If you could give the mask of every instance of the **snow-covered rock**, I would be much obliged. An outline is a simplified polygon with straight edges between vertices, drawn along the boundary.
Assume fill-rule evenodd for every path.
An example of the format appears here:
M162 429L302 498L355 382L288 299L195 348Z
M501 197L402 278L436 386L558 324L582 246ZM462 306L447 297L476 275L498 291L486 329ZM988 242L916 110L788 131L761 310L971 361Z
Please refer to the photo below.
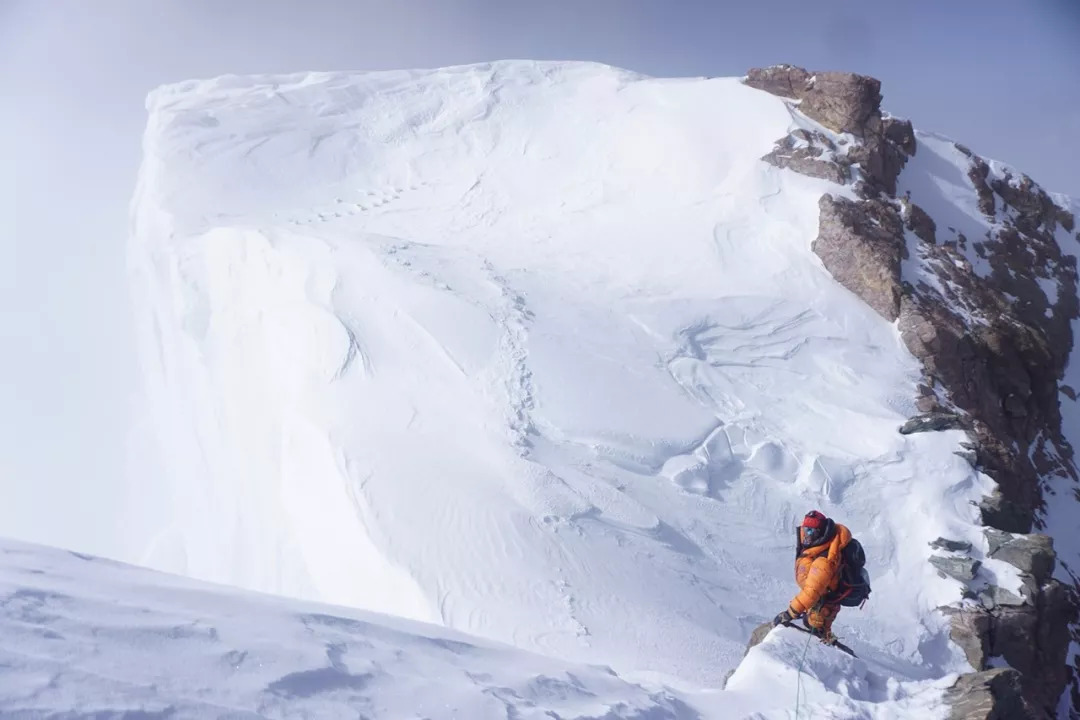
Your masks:
M963 454L999 484L980 504L983 523L998 530L1025 533L1046 523L1046 492L1054 493L1051 483L1073 487L1056 509L1066 517L1076 517L1079 473L1073 460L1072 428L1063 423L1059 396L1075 397L1061 384L1073 347L1073 324L1080 318L1075 255L1069 252L1074 216L1068 198L1053 198L1028 177L986 162L965 147L925 134L918 143L910 125L880 113L880 85L875 79L843 73L812 74L789 65L750 71L746 83L800 103L797 108L835 132L852 133L857 139L846 155L870 181L855 182L856 201L823 196L819 235L812 247L837 281L857 294L887 319L896 320L906 347L924 363L925 382L920 389L920 411L940 410L940 403L969 415L959 423L971 436ZM1054 563L1053 549L1041 552L1038 573L1018 554L1006 556L1025 573L1020 595L993 583L978 594L989 614L983 645L998 645L998 654L1022 672L1021 683L1030 705L1050 714L1080 686L1068 649L1069 626L1080 607L1076 575L1047 580ZM966 558L931 557L934 566L965 583L973 579L981 561ZM973 624L953 615L953 639L964 647ZM952 237L938 237L939 224L919 203L932 208ZM925 414L907 422L900 432L908 432L929 417ZM916 158L900 180L898 197L897 177L908 156ZM791 169L821 178L819 171L791 164ZM950 182L942 169L951 163L957 171ZM971 186L956 188L957 177L966 177ZM956 413L937 411L929 416L945 417Z

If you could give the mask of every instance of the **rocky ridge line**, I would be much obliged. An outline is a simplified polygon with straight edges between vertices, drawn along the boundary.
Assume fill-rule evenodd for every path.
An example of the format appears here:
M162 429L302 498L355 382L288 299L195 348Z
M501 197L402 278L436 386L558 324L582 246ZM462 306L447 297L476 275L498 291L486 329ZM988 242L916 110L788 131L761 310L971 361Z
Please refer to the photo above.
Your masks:
M1057 700L1071 681L1074 712L1080 712L1080 686L1075 669L1066 664L1071 625L1076 620L1080 583L1066 586L1051 577L1056 559L1050 538L1038 534L1045 479L1056 475L1078 480L1072 449L1062 433L1057 393L1072 391L1060 385L1072 345L1071 320L1078 316L1076 257L1064 254L1056 238L1059 229L1072 233L1076 220L1029 177L992 172L990 164L961 145L956 148L970 159L968 176L989 229L984 237L972 238L938 227L931 216L907 197L897 197L897 179L918 146L911 123L882 113L879 80L846 72L811 72L788 64L750 70L743 83L789 100L793 113L807 117L838 137L803 127L778 140L773 151L761 159L775 166L850 187L853 192L823 195L819 202L819 234L812 247L832 276L889 321L897 321L905 345L924 365L918 408L924 414L906 423L901 433L963 427L970 439L963 454L973 466L995 480L999 488L980 505L988 543L981 560L943 540L935 567L969 585L959 602L942 609L951 619L951 635L977 672L961 678L948 696L955 720L997 717L1055 717ZM985 558L1007 561L1021 571L1022 597L990 584L973 582ZM915 259L921 271L916 278L904 276L905 260ZM989 666L991 657L1001 657L1014 669L1004 673Z

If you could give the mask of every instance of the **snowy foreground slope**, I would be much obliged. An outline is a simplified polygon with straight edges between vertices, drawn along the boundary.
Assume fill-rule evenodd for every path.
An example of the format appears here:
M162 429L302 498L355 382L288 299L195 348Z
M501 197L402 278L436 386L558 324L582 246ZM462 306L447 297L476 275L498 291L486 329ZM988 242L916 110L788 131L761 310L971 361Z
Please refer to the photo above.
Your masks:
M696 718L772 717L766 710L788 706L795 700L760 685L744 691L702 693L682 699L673 691L627 683L606 667L575 665L486 642L439 627L354 610L232 590L80 554L0 540L0 668L0 717L279 718L497 718L685 720ZM932 717L940 683L899 685L846 658L838 662L816 646L806 653L803 700L846 717L902 717L904 712L869 715L877 703L837 700L836 686L866 700L902 696L892 707L919 717ZM755 657L755 671L776 683L794 682L788 663L804 643L775 642Z
M694 717L678 699L625 683L605 668L572 665L476 641L453 631L356 611L234 591L74 553L5 541L0 543L0 717L279 718L612 718L676 718Z
M864 610L844 610L835 628L867 664L813 645L803 668L815 708L838 707L839 717L932 717L935 711L909 712L969 668L934 609L958 597L959 585L934 573L927 543L940 536L981 542L974 503L992 484L955 454L962 432L901 436L896 429L912 414L919 369L890 324L832 279L809 248L817 230L818 197L838 186L773 168L758 159L798 123L781 100L728 79L656 80L597 65L512 62L432 71L223 78L160 88L150 96L144 161L133 209L132 269L141 324L150 435L161 444L163 475L134 489L129 560L197 578L425 621L571 662L604 664L630 682L662 684L714 718L715 691L741 658L751 629L784 608L794 592L791 540L799 517L816 507L848 525L867 548L875 592ZM748 696L760 717L783 717L794 708L795 671L806 637L783 630L755 649L731 679L729 701ZM988 558L984 573L1006 588L1016 584L1012 567Z

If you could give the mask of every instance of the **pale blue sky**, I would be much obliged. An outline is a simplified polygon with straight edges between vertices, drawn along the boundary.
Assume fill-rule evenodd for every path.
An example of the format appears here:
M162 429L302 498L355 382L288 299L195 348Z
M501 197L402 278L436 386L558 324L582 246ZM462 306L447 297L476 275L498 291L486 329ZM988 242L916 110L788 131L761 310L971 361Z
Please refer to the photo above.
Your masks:
M109 554L114 538L102 518L121 494L134 367L124 260L128 205L139 160L145 92L160 83L227 73L427 67L511 58L594 60L661 76L741 75L751 66L787 61L814 69L853 70L881 78L886 109L1030 173L1048 189L1080 195L1080 0L905 2L691 2L645 0L357 2L246 0L164 0L96 1L0 0L0 244L4 252L0 281L0 377L0 534L82 547ZM58 523L47 528L34 519L53 502ZM80 488L63 501L73 482Z

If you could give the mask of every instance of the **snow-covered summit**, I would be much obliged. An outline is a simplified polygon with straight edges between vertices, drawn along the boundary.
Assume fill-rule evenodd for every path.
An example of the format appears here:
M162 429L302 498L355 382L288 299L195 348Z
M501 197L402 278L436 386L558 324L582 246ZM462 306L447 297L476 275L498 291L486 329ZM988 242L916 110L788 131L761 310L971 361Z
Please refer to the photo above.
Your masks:
M863 611L844 610L836 628L891 688L825 689L867 703L899 703L906 683L934 682L969 668L934 609L959 597L959 587L928 565L929 542L943 535L982 545L976 503L993 485L958 454L961 431L901 436L896 429L913 413L920 368L890 323L833 279L813 252L821 194L852 191L761 163L778 139L799 128L850 142L734 78L661 80L594 64L508 62L429 71L230 77L168 86L150 95L144 162L134 202L131 252L151 429L168 472L133 498L150 530L132 530L130 559L192 577L426 621L573 662L603 663L633 681L661 682L691 692L714 687L738 664L751 629L784 608L795 590L791 569L793 529L804 512L817 507L849 526L867 548L875 594ZM987 557L981 580L1019 586L1012 566ZM735 675L733 683L754 688L765 676Z

